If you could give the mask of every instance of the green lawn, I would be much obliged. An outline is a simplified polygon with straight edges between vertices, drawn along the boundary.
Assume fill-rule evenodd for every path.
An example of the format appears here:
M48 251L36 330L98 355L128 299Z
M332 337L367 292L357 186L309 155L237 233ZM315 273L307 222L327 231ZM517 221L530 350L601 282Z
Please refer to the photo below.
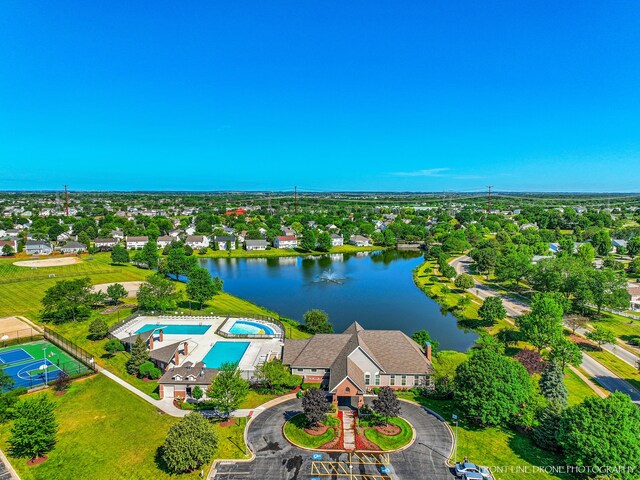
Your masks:
M168 430L178 419L159 413L154 407L102 375L97 375L80 381L75 381L66 395L50 397L57 403L56 415L59 423L58 442L45 463L34 467L26 466L26 459L9 458L23 480L59 480L76 479L109 480L115 478L140 479L198 479L198 473L172 476L161 470L156 463L155 458L158 449L164 441ZM216 424L220 443L218 458L243 458L243 421L239 425L223 428ZM8 439L11 423L0 425L0 444L5 453L9 453Z
M618 376L626 381L637 389L640 389L640 373L637 368L633 367L608 351L603 350L601 351L592 351L586 352L587 354L599 362Z
M632 319L611 313L603 311L601 317L589 319L590 324L594 326L601 326L610 330L618 337L624 341L628 341L635 337L640 337L640 318L636 319Z
M245 408L249 409L254 408L264 403L277 397L277 395L266 394L262 394L250 388L249 393L245 399L241 404L239 408Z
M570 406L580 403L588 397L597 396L595 392L575 373L571 369L567 369L565 373L564 381L568 391L568 401Z
M304 414L297 414L285 423L284 428L284 433L289 440L295 444L308 448L314 449L320 447L334 438L335 431L334 428L328 428L324 434L317 436L307 434L304 430L307 422Z
M398 417L389 419L389 424L398 426L402 429L399 434L394 436L389 436L381 434L374 428L366 428L364 431L365 437L379 447L384 451L395 450L404 446L410 442L413 436L413 432L411 426L403 419Z
M301 256L316 255L320 255L330 253L350 253L368 251L384 250L385 247L376 246L364 247L359 247L352 245L346 245L339 247L334 247L328 252L321 252L313 251L309 252L296 249L282 249L272 248L262 251L248 251L243 248L239 248L230 251L222 250L216 250L208 249L207 253L203 255L196 252L193 255L203 258L218 258L273 257Z
M463 413L456 409L452 400L433 400L415 396L409 392L399 392L398 397L416 401L420 404L440 414L455 429L455 425L450 421L452 414L458 414L459 418L458 439L458 460L466 456L472 462L483 465L494 466L530 467L552 465L564 465L563 459L552 453L537 447L530 437L510 429L495 427L482 428L469 423L465 419ZM569 475L540 472L527 473L527 478L533 480L566 479L576 478ZM499 475L499 478L509 478L505 475Z

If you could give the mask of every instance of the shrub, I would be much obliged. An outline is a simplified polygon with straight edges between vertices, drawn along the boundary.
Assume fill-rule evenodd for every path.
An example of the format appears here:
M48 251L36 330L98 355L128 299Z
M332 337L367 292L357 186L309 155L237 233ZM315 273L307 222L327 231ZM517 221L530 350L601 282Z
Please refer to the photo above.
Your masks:
M158 379L162 374L161 370L154 365L151 361L146 361L139 366L139 372L140 376L152 379Z
M100 340L106 337L108 333L109 328L105 320L98 316L95 320L93 320L89 326L89 337L93 340Z
M55 391L63 391L67 390L71 382L71 381L70 377L66 374L67 373L61 372L54 382L53 386Z

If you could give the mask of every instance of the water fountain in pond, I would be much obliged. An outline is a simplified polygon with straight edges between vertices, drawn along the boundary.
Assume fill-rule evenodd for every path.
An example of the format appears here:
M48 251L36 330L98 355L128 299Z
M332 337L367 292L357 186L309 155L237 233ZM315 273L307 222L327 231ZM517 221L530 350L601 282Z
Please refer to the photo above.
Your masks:
M328 283L343 284L343 282L346 278L330 269L323 272L314 282L323 282Z

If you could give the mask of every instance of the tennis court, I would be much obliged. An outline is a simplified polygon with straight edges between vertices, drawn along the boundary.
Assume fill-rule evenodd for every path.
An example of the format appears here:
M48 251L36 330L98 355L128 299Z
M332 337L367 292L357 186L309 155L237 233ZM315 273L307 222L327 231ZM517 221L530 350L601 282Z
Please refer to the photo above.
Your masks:
M63 372L73 377L87 373L89 369L79 361L72 357L55 345L44 340L0 349L0 368L14 379L14 384L12 388L21 387L31 388L55 381Z

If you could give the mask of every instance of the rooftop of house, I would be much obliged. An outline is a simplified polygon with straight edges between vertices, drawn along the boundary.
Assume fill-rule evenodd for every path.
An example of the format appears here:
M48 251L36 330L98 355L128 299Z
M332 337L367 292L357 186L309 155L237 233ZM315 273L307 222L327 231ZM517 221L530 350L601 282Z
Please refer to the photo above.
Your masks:
M148 241L148 236L127 236L126 239L127 242L139 242Z
M159 384L190 384L209 385L218 372L216 369L206 368L206 366L203 362L199 362L194 365L192 362L185 362L183 365L169 369L162 375L158 381Z

